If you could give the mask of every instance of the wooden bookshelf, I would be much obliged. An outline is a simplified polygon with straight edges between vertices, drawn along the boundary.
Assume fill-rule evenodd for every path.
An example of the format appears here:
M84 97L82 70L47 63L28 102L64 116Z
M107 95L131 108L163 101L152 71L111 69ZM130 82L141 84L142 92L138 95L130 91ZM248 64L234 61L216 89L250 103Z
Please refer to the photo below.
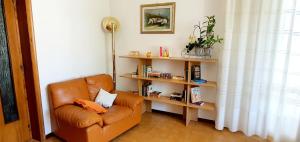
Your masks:
M191 119L192 120L197 120L198 114L198 109L211 112L216 113L215 103L211 102L205 102L201 105L192 104L190 101L190 91L192 87L197 86L210 88L215 89L217 88L217 82L213 81L208 81L207 83L199 84L192 81L191 80L191 66L194 64L204 64L208 63L212 64L213 63L217 63L217 59L206 59L192 58L172 57L166 58L160 57L132 56L120 56L120 58L136 59L139 60L138 69L138 74L140 75L124 74L119 77L122 77L130 79L134 79L138 81L138 87L139 95L143 96L142 95L142 88L143 84L145 81L150 82L154 81L158 82L162 82L174 84L180 84L184 85L187 90L187 98L188 98L186 102L173 100L170 100L170 98L166 96L155 97L147 96L149 97L144 97L146 107L146 111L147 111L151 112L152 108L152 102L157 102L162 103L179 106L183 107L183 115L185 119L185 124L188 125ZM176 62L177 61L181 61L185 62L185 65L183 69L187 69L188 71L187 76L185 76L186 80L165 79L161 78L146 77L142 76L143 72L143 66L146 65L152 65L152 60L167 60Z

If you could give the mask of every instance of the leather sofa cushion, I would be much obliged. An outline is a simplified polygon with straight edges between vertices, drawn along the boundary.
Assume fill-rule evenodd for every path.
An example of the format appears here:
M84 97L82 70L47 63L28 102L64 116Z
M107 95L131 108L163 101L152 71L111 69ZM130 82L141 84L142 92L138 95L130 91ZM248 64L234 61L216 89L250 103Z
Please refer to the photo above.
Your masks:
M112 107L107 110L109 111L103 114L101 114L101 116L103 120L104 125L108 125L121 120L127 118L125 117L129 117L133 112L130 108L122 106L117 105L113 105Z
M73 104L74 100L77 99L82 99L89 100L89 94L87 86L84 79L82 78L78 79L76 79L62 82L51 84L49 85L50 95L52 98L53 107L54 109L60 106L68 104Z
M90 76L85 78L87 84L90 97L91 100L94 101L97 95L100 90L100 89L104 89L105 91L109 92L113 91L114 87L113 86L113 81L110 75L104 74L99 74L101 75Z
M97 113L93 111L89 111L78 106L72 105L65 105L60 107L55 110L55 115L58 121L58 125L61 123L66 123L71 126L78 128L83 128L88 127L96 123L97 123L101 126L103 126L103 122L101 116L97 114Z
M122 106L125 106L131 108L133 110L138 104L142 103L144 99L141 96L133 94L132 92L122 91L112 91L117 94L117 96L114 102L114 104Z

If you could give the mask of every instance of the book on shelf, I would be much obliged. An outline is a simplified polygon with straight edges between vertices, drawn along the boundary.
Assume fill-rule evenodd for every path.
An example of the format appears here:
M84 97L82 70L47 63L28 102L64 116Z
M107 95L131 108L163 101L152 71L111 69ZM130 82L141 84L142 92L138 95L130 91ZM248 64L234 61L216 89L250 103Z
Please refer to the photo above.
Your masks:
M187 100L187 89L184 89L182 95L183 93L182 97L184 102L188 101Z
M146 77L149 77L149 73L153 72L152 71L152 66L146 66Z
M143 65L142 68L142 72L143 70L142 75L143 77L152 78L159 78L168 79L172 79L172 77L173 77L171 73L165 73L157 71L155 71L153 70L151 65ZM179 80L183 78L184 77L178 76L174 76L176 80L177 79Z
M162 92L157 91L153 91L149 93L150 98L151 97L154 97L159 98L161 93Z
M195 87L191 88L191 102L194 103L201 102L202 100L201 90L200 87Z
M173 81L174 80L178 80L183 81L186 79L182 76L172 76Z
M183 99L183 94L175 92L173 92L170 96L170 100L182 101Z
M185 89L181 92L183 93L174 92L171 94L169 98L171 99L169 100L173 100L185 102L187 101L187 90Z
M207 83L207 80L201 79L195 79L191 81L197 84L202 84Z
M150 85L148 85L146 89L147 89L146 95L149 96L150 96L150 93L153 92L153 87L151 83Z
M130 73L131 77L135 78L138 77L138 66L135 72Z
M147 65L144 65L144 77L147 77Z
M149 74L152 73L152 66L150 65L143 65L142 68L142 76L145 77L149 77Z
M148 77L156 78L160 78L161 74L162 73L155 71L151 71L153 72L148 73Z
M187 82L188 80L188 71L189 73L187 66L184 70L185 74L184 78Z
M149 96L150 92L152 92L153 91L151 82L147 82L143 84L142 87L142 96Z
M203 106L205 104L203 103L205 102L202 101L193 103L192 104L200 106Z

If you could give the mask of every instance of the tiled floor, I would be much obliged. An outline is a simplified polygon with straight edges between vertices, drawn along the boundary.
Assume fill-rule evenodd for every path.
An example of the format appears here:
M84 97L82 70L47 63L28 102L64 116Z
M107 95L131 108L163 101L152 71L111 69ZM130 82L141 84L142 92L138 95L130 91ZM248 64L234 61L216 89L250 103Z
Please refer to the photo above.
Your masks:
M135 127L124 133L112 141L115 142L263 142L265 141L255 136L251 137L246 137L243 133L239 132L234 133L230 132L226 129L227 130L220 131L216 130L213 123L198 121L200 122L195 122L191 121L188 127L186 127L183 120L177 116L171 115L171 116L166 113L156 112L151 113L144 113L141 124ZM53 137L49 139L48 138L48 142L59 142L61 141Z

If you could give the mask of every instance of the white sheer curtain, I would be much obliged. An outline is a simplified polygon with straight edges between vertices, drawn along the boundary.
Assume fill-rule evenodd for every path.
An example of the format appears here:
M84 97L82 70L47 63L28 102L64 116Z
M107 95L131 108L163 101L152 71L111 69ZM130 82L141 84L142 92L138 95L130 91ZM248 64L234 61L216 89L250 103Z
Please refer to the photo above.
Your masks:
M300 128L300 32L300 0L227 0L225 43L224 48L221 49L219 69L219 76L218 115L216 122L216 128L221 130L226 126L232 131L242 131L248 135L258 135L265 138L269 136L275 141L289 142L290 141L296 141L300 142L299 134Z

